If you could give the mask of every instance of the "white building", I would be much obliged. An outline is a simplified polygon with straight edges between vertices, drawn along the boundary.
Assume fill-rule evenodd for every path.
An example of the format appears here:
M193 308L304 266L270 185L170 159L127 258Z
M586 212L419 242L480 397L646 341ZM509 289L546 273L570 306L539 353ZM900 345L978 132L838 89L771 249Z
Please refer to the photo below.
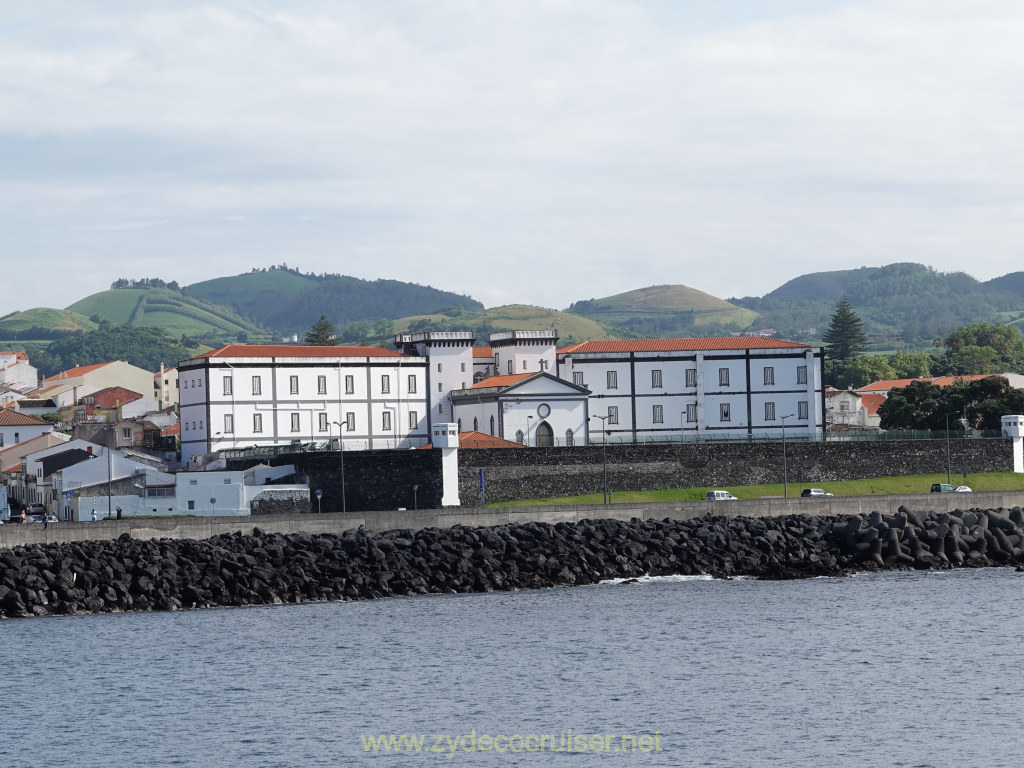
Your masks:
M713 439L751 439L781 436L784 425L789 436L821 439L825 424L821 348L771 338L749 337L588 341L558 350L559 377L590 389L591 439L618 442Z
M53 431L53 424L38 418L4 407L0 412L0 449L14 445Z
M479 432L530 446L545 446L587 444L588 390L543 372L493 376L483 380L468 389L453 391L451 397L457 419L458 431Z
M376 347L253 345L232 344L178 364L182 462L187 464L193 457L223 449L306 443L327 445L342 438L345 450L418 447L429 442L427 359Z
M28 358L23 352L5 351L0 351L0 383L15 390L24 391L36 388L39 382L37 369L30 365Z

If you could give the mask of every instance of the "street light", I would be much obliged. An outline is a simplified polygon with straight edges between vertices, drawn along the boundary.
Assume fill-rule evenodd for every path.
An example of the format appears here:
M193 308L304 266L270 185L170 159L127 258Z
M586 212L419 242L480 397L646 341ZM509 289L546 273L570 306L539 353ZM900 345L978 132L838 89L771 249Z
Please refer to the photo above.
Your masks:
M108 504L107 515L107 519L110 519L112 508L111 494L112 474L110 436L113 432L113 427L106 426L102 428L108 435L104 442L107 455L107 467L108 471L107 486L107 500Z
M344 457L343 432L345 428L341 422L334 421L333 423L339 427L339 452L340 462L341 484L342 513L346 513L346 492L345 488Z
M781 417L782 425L783 447L784 482L784 498L788 498L788 468L786 450L786 425L785 420L794 416L794 413Z
M530 445L530 429L533 417L532 415L528 415L527 418L526 444L528 448Z
M607 441L606 422L608 415L603 416L594 414L590 418L598 418L602 420L602 431L603 435L602 444L603 472L603 482L604 504L609 504L610 495L608 486L607 463L607 456L606 451Z

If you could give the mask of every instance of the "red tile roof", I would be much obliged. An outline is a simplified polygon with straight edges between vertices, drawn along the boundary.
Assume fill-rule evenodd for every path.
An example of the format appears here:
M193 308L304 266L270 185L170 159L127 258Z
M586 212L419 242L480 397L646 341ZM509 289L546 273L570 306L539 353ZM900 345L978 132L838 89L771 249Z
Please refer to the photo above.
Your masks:
M0 426L46 426L49 422L9 409L0 409Z
M42 381L47 382L56 382L62 379L77 377L96 370L111 364L109 361L101 363L76 367L47 378Z
M880 393L866 393L861 395L861 401L867 413L872 416L877 415L878 409L879 407L886 399L885 395Z
M974 375L931 377L910 378L875 381L855 391L860 393L875 392L887 392L893 389L906 387L915 382L931 383L937 386L950 386L962 382L967 382L980 380L994 376L998 376L1001 374L980 374Z
M473 385L472 389L481 388L506 387L530 377L537 375L538 371L514 374L494 376L483 380Z
M689 351L703 351L749 349L786 349L799 348L808 349L809 345L772 338L756 337L709 337L702 338L618 340L608 340L586 341L560 349L559 354Z
M115 386L99 390L85 397L92 398L94 405L101 408L115 408L118 404L123 405L142 398L142 394L127 389L119 386Z
M459 447L468 449L477 448L525 448L526 446L522 444L476 431L459 432ZM433 447L430 443L422 448L429 449Z
M473 359L482 358L489 358L493 357L493 349L489 346L484 347L480 346L473 346Z
M180 435L181 432L180 427L180 423L169 426L161 431L161 435L164 436Z
M198 356L196 358L229 358L242 357L246 358L279 357L399 357L403 355L395 350L369 346L313 346L291 345L255 345L231 344Z

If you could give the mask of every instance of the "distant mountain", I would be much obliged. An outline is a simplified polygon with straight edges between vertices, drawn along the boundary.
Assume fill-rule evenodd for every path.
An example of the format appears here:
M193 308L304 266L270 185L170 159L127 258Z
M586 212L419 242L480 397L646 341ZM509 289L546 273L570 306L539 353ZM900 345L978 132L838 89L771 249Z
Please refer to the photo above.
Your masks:
M477 333L477 344L486 345L488 333L509 330L544 330L553 328L558 331L560 345L591 339L623 338L620 332L592 319L564 312L527 305L510 305L474 312L455 312L404 317L392 323L394 333L430 331L467 330ZM357 343L360 339L346 339Z
M1024 272L1019 271L989 280L983 284L992 289L1010 293L1024 300Z
M838 299L845 294L853 309L864 321L866 331L883 343L887 337L902 336L905 345L923 347L932 339L944 337L961 325L977 322L1015 322L1024 316L1024 298L1009 291L981 282L962 272L942 273L924 265L909 263L897 263L882 267L817 273L797 277L761 298L749 297L730 301L759 313L758 323L773 327L784 336L792 338L820 338Z
M393 280L368 281L346 276L305 274L286 267L273 267L239 275L205 281L188 286L186 292L195 297L231 307L242 315L285 334L304 333L323 315L340 329L352 323L392 320L413 314L426 314L449 308L461 308L466 311L483 310L483 305L470 297L421 285Z
M568 308L568 312L585 316L612 326L618 326L631 335L662 337L680 337L726 333L749 327L757 317L757 313L685 285L660 285L631 291L600 299L592 299L575 302Z

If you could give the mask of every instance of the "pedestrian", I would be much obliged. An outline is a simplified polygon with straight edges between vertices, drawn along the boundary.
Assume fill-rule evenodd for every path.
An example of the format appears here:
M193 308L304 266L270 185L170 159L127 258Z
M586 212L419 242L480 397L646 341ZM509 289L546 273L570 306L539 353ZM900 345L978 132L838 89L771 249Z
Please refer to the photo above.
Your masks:
M121 519L122 517L122 508L119 506L116 507L117 519Z
M96 523L97 519L97 512L95 508L93 508L91 514L91 521Z
M48 526L48 516L49 515L44 512L43 517L44 530L46 530Z

